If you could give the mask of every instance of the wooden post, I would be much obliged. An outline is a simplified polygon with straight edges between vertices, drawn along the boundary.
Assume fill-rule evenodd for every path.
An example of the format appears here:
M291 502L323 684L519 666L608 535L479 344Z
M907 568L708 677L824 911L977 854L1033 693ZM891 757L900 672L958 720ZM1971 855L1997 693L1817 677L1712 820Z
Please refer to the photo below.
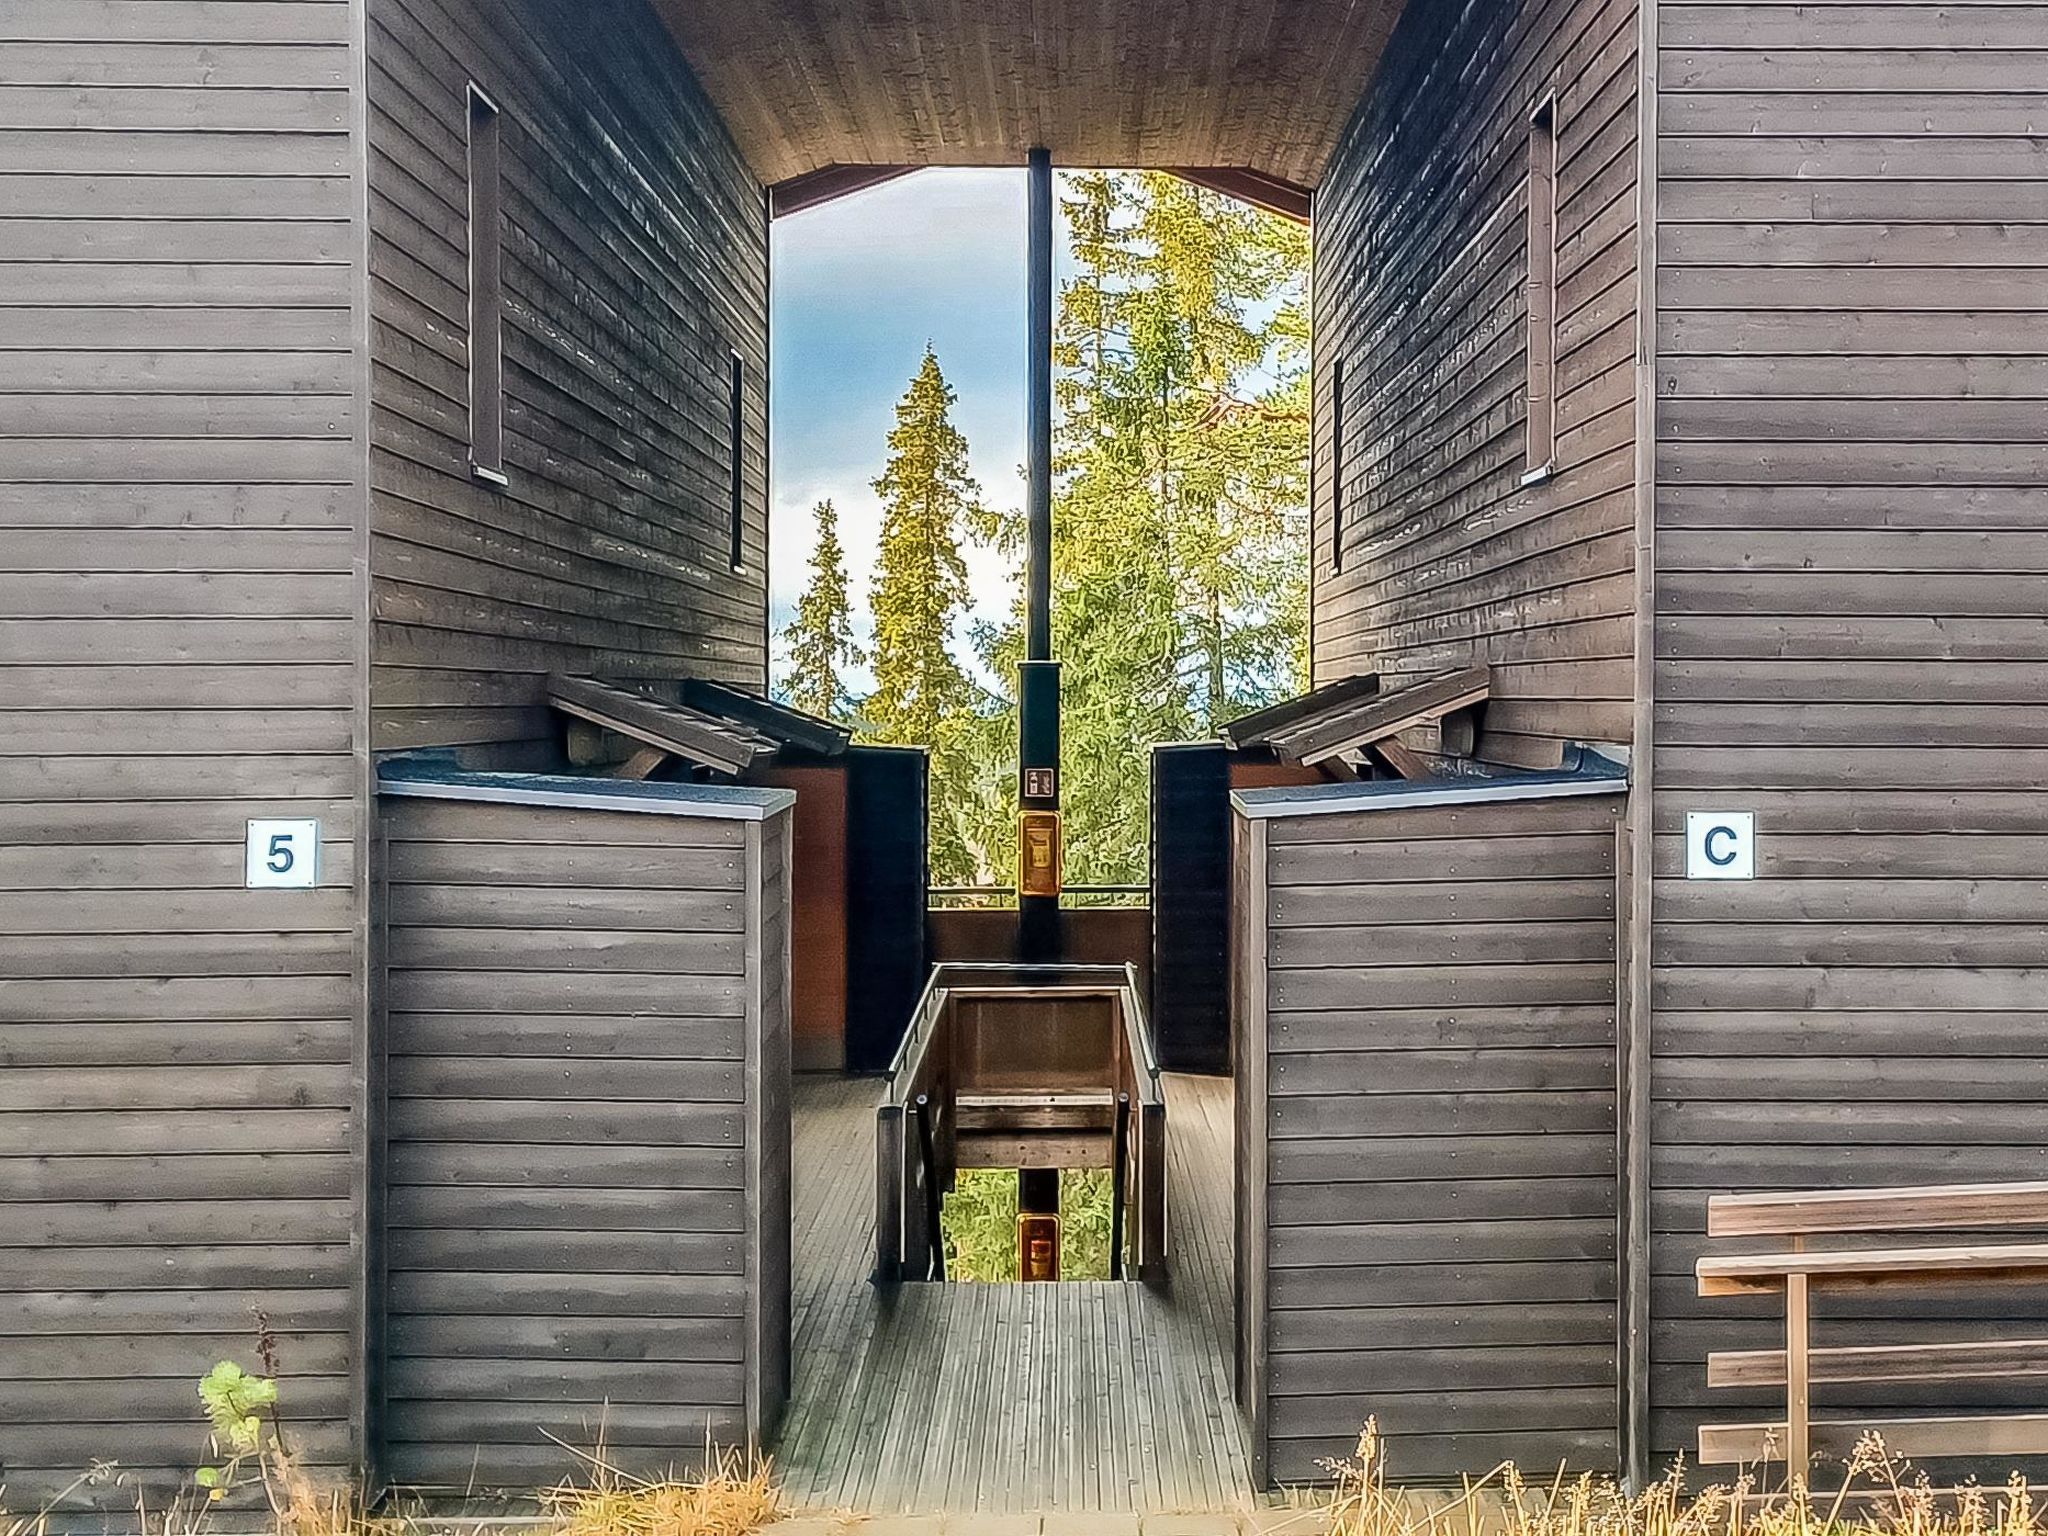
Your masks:
M1809 1276L1803 1272L1786 1276L1787 1467L1789 1488L1794 1478L1804 1484L1810 1472Z

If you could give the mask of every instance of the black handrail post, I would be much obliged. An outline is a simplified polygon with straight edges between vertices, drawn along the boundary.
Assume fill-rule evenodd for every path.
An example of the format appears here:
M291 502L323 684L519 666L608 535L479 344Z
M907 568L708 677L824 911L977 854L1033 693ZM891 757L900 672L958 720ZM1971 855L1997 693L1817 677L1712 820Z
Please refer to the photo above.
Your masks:
M1125 1277L1124 1247L1126 1242L1125 1223L1125 1159L1127 1154L1130 1101L1128 1092L1119 1092L1115 1109L1112 1152L1112 1196L1110 1266L1110 1279L1121 1280Z
M924 1172L928 1249L926 1275L928 1279L942 1281L946 1279L942 1225L942 1192L937 1164L931 1109L928 1094L919 1094L915 1101L920 1151Z

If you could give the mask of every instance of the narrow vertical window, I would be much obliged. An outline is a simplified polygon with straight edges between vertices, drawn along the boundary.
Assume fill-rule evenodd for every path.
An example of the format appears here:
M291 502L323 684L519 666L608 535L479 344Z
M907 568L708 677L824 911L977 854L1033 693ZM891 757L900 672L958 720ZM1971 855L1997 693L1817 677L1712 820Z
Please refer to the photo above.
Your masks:
M468 360L470 463L473 475L496 484L506 483L503 466L503 392L500 119L497 105L473 82L468 86L467 163L468 182L469 304Z
M1547 477L1555 467L1556 259L1556 185L1557 155L1555 98L1549 98L1532 113L1528 145L1527 324L1526 350L1527 354L1525 480Z
M743 409L744 362L735 352L730 361L729 439L730 469L729 492L729 549L731 569L736 573L745 571L743 540L744 526L744 417Z
M1331 446L1330 451L1332 502L1331 567L1333 574L1342 572L1344 548L1344 476L1345 430L1344 363L1341 355L1332 362Z

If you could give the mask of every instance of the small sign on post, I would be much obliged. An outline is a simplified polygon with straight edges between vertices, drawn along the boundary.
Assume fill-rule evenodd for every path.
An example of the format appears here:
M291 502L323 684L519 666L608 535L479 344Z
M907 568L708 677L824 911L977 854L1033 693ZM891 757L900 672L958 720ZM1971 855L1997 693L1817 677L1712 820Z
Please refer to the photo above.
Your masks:
M1686 815L1686 875L1688 879L1746 880L1755 878L1755 813L1746 811L1706 812L1693 810Z
M247 824L245 883L248 888L286 889L315 887L318 875L320 823L314 819L264 820L251 819Z

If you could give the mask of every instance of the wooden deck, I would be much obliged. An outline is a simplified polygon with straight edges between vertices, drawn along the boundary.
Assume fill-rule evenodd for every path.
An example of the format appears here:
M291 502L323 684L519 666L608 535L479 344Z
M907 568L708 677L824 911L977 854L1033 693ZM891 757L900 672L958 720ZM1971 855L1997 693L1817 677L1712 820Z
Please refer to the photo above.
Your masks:
M1107 1281L1038 1285L912 1284L885 1291L870 1284L874 1194L873 1109L882 1087L874 1080L800 1078L795 1098L794 1385L776 1460L788 1502L797 1507L887 1512L1112 1510L1149 1512L1247 1508L1254 1503L1245 1436L1231 1393L1230 1153L1231 1089L1227 1080L1169 1076L1170 1239L1174 1281L1165 1291Z

